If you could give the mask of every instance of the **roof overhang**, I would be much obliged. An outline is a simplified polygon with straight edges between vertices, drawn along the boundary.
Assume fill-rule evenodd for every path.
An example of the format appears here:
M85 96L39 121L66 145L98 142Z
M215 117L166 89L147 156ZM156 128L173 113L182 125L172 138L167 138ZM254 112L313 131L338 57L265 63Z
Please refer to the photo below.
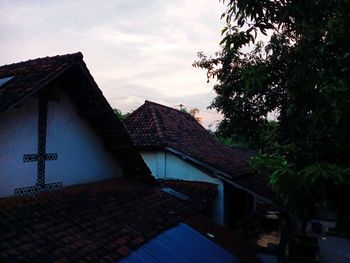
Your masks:
M182 152L170 147L166 147L165 150L176 155L186 162L193 164L200 167L206 171L210 173L211 176L221 179L222 181L227 183L235 187L236 188L243 190L255 197L258 198L267 203L269 203L279 208L284 209L281 205L267 197L261 195L251 190L246 187L239 184L235 182L231 175L208 164L198 160Z
M0 114L7 112L12 109L19 105L45 87L47 87L49 84L71 68L71 67L78 62L74 61L69 65L63 68L59 71L48 75L45 79L35 84L35 86L33 90L22 97L15 101L11 104L9 105L5 105L5 107L0 109Z

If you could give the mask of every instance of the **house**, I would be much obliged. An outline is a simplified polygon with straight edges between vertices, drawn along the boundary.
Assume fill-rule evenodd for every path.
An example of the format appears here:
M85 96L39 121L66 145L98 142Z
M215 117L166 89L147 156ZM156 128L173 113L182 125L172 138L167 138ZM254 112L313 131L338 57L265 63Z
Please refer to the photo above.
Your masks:
M216 185L203 183L160 186L154 179L121 123L117 118L86 67L81 53L35 59L0 67L0 262L116 262L120 260L127 262L153 257L160 262L165 262L164 253L176 253L179 259L207 262L215 255L220 262L253 262L254 248L247 239L244 247L240 239L235 239L223 229L209 220L201 214L207 207L216 191ZM194 246L192 251L182 246L188 241ZM154 251L151 256L144 251ZM200 253L205 247L205 253Z
M131 174L148 174L148 170L136 150L130 146L130 139L119 122L114 121L115 117L111 108L94 81L82 59L82 53L32 60L0 67L0 139L1 143L0 156L1 175L0 180L0 197L14 195L24 195L39 191L48 191L75 184L85 183L108 179L116 176L121 177L126 173ZM132 160L132 164L128 162L123 162L123 159Z
M248 211L254 209L257 202L275 203L274 195L269 188L266 176L252 173L249 168L248 161L252 155L252 151L232 148L224 145L211 135L189 114L172 108L149 101L145 101L143 105L129 115L124 124L135 145L140 151L142 156L155 178L166 180L173 179L206 182L218 185L218 191L214 211L214 218L219 224L230 226Z

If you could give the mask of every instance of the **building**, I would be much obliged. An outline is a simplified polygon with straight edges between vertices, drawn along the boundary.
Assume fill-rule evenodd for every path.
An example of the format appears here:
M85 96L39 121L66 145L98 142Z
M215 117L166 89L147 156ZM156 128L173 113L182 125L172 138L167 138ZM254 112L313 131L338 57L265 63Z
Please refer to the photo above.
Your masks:
M201 215L211 201L210 196L214 196L217 187L212 184L194 184L182 185L181 192L176 190L176 185L161 187L151 175L149 170L123 127L87 69L81 53L41 58L0 67L0 262L116 262L122 259L126 262L137 259L142 260L151 256L143 253L150 250L149 244L159 252L155 257L163 262L165 251L202 261L199 252L205 248L208 259L217 254L221 262L252 262L253 248L249 243L242 248L242 242L234 239L223 229ZM180 245L184 239L193 244L194 250L173 251L171 245ZM172 242L165 246L163 241L165 237Z
M124 122L126 128L135 145L139 149L144 160L147 164L155 178L166 180L181 180L206 182L218 185L218 194L216 198L214 217L219 224L230 226L247 213L247 211L254 210L257 202L274 203L274 196L268 185L266 176L252 173L249 168L248 162L253 152L248 150L231 148L222 144L198 123L190 114L152 102L146 101L143 105L130 114Z
M82 59L82 53L39 59L3 66L0 69L0 78L3 82L0 86L0 140L2 146L0 150L0 164L2 168L0 180L0 196L19 195L45 190L51 190L75 184L93 182L97 180L109 179L116 176L121 177L126 173L131 175L136 173L147 174L148 170L144 167L143 162L136 150L129 145L130 139L119 122L114 120L115 116L111 108L94 81ZM126 158L134 161L132 165L121 161Z

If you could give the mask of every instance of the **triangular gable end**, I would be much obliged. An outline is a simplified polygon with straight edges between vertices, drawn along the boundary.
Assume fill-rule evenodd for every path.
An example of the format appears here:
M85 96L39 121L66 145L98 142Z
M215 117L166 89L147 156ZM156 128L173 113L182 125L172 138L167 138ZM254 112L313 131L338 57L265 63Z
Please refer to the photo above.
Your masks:
M126 128L133 141L134 145L141 151L162 151L173 154L212 177L220 179L235 187L243 190L258 198L274 203L276 202L276 198L273 192L268 185L268 180L266 174L257 174L251 171L249 167L249 160L255 151L250 150L244 151L224 145L213 136L189 114L170 107L149 101L144 101L146 102L124 120ZM152 130L146 129L143 123L150 119L153 124L148 123L148 127L152 125L156 128ZM149 152L144 152L147 154L146 158L152 162L154 158ZM162 135L160 148L156 138L159 138L159 134Z
M50 153L45 150L46 142L41 137L46 137L47 100L45 105L43 98L54 101L57 96L57 90L63 91L74 105L80 119L85 120L94 131L103 143L103 147L120 163L126 176L130 178L135 178L153 182L150 172L138 152L132 145L131 141L122 124L116 117L112 109L95 82L85 64L81 53L77 53L68 55L38 59L0 67L0 78L8 76L13 76L10 80L0 86L0 111L1 117L19 108L30 101L37 100L38 116L38 152L23 154L23 162L37 162L38 178L40 173L45 172L45 162L51 160L57 159L57 153ZM45 184L38 179L35 184L41 186ZM44 132L40 127L45 126ZM45 143L40 145L40 140ZM55 188L55 184L49 186ZM77 138L81 135L76 134ZM0 174L1 177L6 175Z

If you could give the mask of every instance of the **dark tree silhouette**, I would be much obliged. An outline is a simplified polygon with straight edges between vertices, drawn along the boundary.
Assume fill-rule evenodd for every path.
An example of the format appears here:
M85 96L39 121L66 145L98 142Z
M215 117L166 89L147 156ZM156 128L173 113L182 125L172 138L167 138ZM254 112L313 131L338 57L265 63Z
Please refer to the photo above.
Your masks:
M315 0L301 1L283 0L277 1L229 0L224 2L227 6L227 10L221 17L226 20L227 25L222 31L221 51L211 58L199 52L199 60L195 62L194 66L206 69L208 80L212 78L217 79L214 88L217 95L211 106L223 114L224 118L219 127L219 132L222 136L236 138L247 144L261 149L261 154L253 159L253 167L259 171L266 170L270 172L270 183L288 207L302 218L309 218L318 206L327 201L334 201L338 208L350 200L349 193L350 178L349 156L350 148L350 49L349 41L350 31L350 0ZM272 124L267 117L272 113L277 114L277 121ZM256 41L263 36L264 42Z

